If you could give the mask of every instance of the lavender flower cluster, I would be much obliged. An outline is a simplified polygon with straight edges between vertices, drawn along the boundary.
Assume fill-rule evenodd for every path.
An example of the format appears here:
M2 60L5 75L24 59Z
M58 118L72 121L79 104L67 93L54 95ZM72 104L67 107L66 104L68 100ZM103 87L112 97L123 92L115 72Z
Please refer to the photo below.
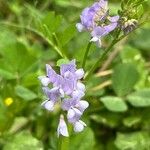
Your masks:
M118 24L119 16L115 16L111 17L109 16L108 1L106 0L100 0L100 1L95 3L90 7L85 8L82 12L81 17L80 15L81 22L76 24L76 26L79 32L86 31L90 32L92 37L91 40L92 42L96 42L98 46L101 46L101 38L105 36L115 29L116 28Z
M85 85L79 80L82 79L84 75L84 73L83 69L76 69L76 63L74 59L67 64L62 64L60 67L60 74L58 74L53 70L51 66L47 64L46 67L47 76L40 76L39 78L43 86L43 90L47 98L42 104L43 107L49 111L53 111L56 103L60 103L61 105L62 110L67 111L67 118L68 122L72 124L75 132L81 132L84 128L87 125L82 121L80 119L81 117L86 108L90 105L89 104L86 100L82 100L82 98L85 94ZM58 137L60 134L67 137L69 135L66 123L63 115L61 113L60 118L59 124L58 126L57 131ZM49 85L53 86L51 87L53 88L49 88Z

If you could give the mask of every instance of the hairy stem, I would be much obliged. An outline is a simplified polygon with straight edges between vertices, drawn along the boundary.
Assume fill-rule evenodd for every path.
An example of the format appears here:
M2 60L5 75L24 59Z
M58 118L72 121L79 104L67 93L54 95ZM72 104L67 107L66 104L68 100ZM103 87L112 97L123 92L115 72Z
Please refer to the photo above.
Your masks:
M82 67L84 70L86 63L86 62L90 48L92 44L93 43L89 42L86 48L85 53L83 58Z
M105 58L106 57L108 53L112 48L118 41L119 40L114 39L116 40L113 40L109 47L106 49L102 55L96 62L90 70L85 77L85 80L88 80L91 75L99 65Z

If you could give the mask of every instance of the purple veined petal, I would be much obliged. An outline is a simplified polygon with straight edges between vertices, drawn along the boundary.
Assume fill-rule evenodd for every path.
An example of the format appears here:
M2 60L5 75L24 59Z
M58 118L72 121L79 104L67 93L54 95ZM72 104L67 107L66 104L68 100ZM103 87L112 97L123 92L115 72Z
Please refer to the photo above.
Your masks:
M100 7L107 10L108 8L108 0L100 0L99 3Z
M93 38L92 37L91 41L95 42L99 40L99 38L100 38L105 35L107 31L106 31L104 27L97 26L99 27L95 27L93 31L92 30L91 34Z
M97 38L104 36L105 36L115 29L117 27L117 23L115 22L116 23L112 23L108 25L101 27L99 26L94 29L91 34L93 37L99 37Z
M84 71L81 67L81 69L78 69L75 73L77 77L77 79L80 79L84 77Z
M38 78L41 82L43 86L48 86L48 85L50 82L49 78L45 76L39 76Z
M77 84L77 90L83 91L84 93L85 89L85 85L82 83L78 81Z
M64 75L67 71L68 71L72 73L74 73L76 71L76 67L75 60L70 61L68 64L62 64L60 67L60 73L63 77Z
M55 87L51 89L48 88L48 87L44 87L42 88L44 92L49 99L50 100L54 102L58 101L58 100L60 96L59 88Z
M82 12L80 17L81 21L81 23L84 27L85 29L89 30L94 27L94 18L95 10L89 7L87 8L85 8Z
M83 91L77 90L73 92L72 95L73 99L77 99L77 100L83 97L85 94Z
M84 31L85 29L85 28L81 23L77 23L76 26L77 30L80 32Z
M117 22L119 20L119 16L117 15L118 16L108 17L108 20L113 23Z
M66 95L71 95L69 94L73 93L75 84L74 85L74 80L66 79L64 79L64 84L63 82L62 88Z
M61 75L57 75L56 80L53 84L53 86L60 88L61 88L64 82L64 80L62 76Z
M46 64L46 68L47 76L49 79L51 83L57 82L56 81L57 79L57 75L55 71L54 71L50 65Z
M57 130L57 136L59 137L60 134L66 137L70 136L69 135L68 131L67 126L64 120L64 116L62 115L61 114L60 118Z
M54 105L55 103L53 101L47 100L45 101L40 105L42 106L49 111L53 111L54 109Z
M108 15L108 1L102 0L98 1L100 2L94 3L94 5L90 8L95 10L94 19L95 21L99 21L104 22L106 18Z
M74 123L74 131L76 132L80 132L84 130L84 127L87 125L82 121L80 120Z
M71 107L71 102L70 104L71 100L72 99L65 99L62 101L62 105L61 106L63 110L69 110Z
M80 100L78 104L76 106L81 112L85 112L83 111L89 107L89 103L87 101L81 100Z
M63 110L67 110L67 112L70 108L75 106L75 105L80 101L72 98L68 99L70 98L66 99L65 98L62 102L62 105L61 106Z
M117 27L118 23L116 22L110 24L106 26L104 26L104 27L106 31L106 35L112 31Z

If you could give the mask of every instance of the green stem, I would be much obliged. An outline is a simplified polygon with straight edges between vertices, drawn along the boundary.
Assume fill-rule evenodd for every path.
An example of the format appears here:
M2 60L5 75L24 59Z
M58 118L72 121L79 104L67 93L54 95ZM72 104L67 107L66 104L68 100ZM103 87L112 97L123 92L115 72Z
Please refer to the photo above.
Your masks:
M61 134L58 140L58 150L62 150L62 140L63 136L62 138Z
M92 42L89 42L86 48L85 53L83 58L82 67L84 69L86 62L89 51L92 44Z
M112 48L119 40L114 39L110 45L104 52L102 55L96 62L93 66L85 77L85 80L88 80L91 75L99 65L105 58L106 57L108 53Z

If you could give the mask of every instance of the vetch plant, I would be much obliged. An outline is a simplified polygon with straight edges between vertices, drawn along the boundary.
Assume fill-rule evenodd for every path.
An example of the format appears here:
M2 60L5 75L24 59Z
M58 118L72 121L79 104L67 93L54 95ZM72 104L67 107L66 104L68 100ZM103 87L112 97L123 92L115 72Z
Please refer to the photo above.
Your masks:
M83 0L45 0L27 1L23 0L17 1L12 1L0 0L0 16L1 20L0 32L0 92L0 149L7 150L21 150L29 148L35 150L94 150L105 149L109 150L116 149L120 150L124 149L137 150L150 150L150 85L150 64L149 60L150 30L149 16L150 12L150 1L146 0L91 0L87 1ZM43 73L43 65L45 70L46 63L46 72ZM36 77L39 76L39 81Z
M85 8L82 12L80 16L80 22L76 24L76 27L79 32L85 31L90 33L91 37L88 44L83 57L82 64L82 68L78 69L76 67L76 61L74 60L61 63L60 68L60 72L58 73L54 70L53 70L51 66L47 64L46 67L46 76L40 76L39 79L43 86L43 91L47 98L42 104L45 109L52 112L55 108L56 103L60 104L61 111L58 125L57 132L58 137L64 136L69 137L68 123L72 125L74 132L79 132L83 131L86 125L81 119L81 117L86 109L89 107L89 103L85 100L82 99L85 95L85 85L81 82L81 78L82 79L87 81L93 74L96 69L102 64L105 59L107 55L113 48L116 44L124 38L130 33L142 25L142 20L140 23L140 18L142 14L139 14L140 9L139 11L136 6L139 6L144 2L139 0L134 1L132 0L128 0L125 4L125 0L121 2L121 8L115 16L111 16L109 12L112 11L108 7L108 0L100 0L92 5L92 6ZM84 72L89 51L92 44L94 42L98 45L96 46L103 48L103 43L102 45L101 39L108 35L112 35L112 41L110 40L108 45L103 51L102 55L98 57L98 60L93 64L89 70L86 70L86 75ZM56 51L61 55L65 61L67 55L64 55L62 50L59 46L59 38L55 36L53 37L57 44ZM115 98L117 104L121 104L122 100ZM127 110L126 104L123 103L124 105L123 111ZM112 105L107 105L112 107ZM122 110L117 109L122 112ZM109 100L106 102L110 102Z

